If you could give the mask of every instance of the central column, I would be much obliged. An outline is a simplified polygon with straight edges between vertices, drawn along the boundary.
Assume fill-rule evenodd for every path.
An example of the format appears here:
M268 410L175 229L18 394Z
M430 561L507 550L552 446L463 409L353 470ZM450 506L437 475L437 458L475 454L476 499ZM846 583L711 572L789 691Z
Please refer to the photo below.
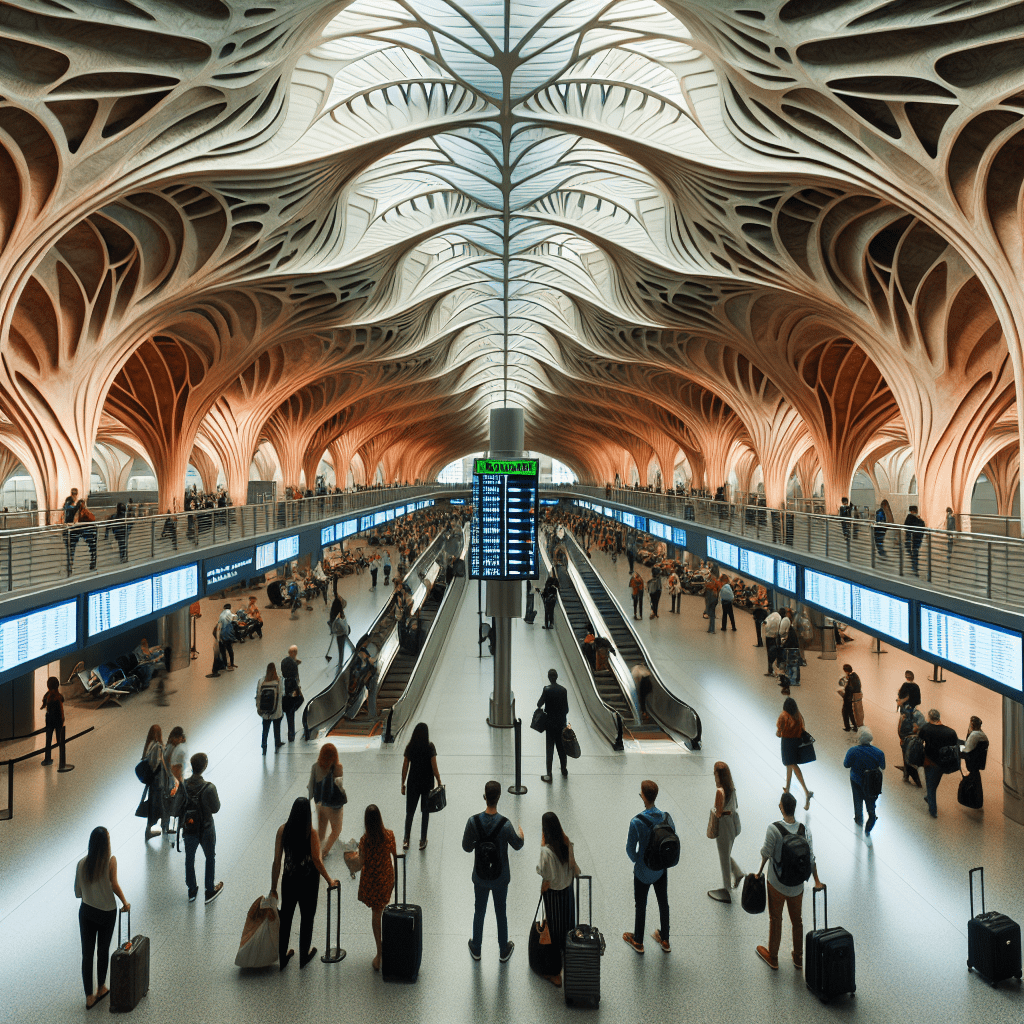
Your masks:
M488 581L486 585L485 614L495 620L494 687L490 702L489 726L500 728L512 728L515 720L514 696L511 685L511 619L522 617L522 586L520 581ZM524 414L521 408L503 408L490 410L490 427L489 456L499 458L517 458L522 456L524 441Z

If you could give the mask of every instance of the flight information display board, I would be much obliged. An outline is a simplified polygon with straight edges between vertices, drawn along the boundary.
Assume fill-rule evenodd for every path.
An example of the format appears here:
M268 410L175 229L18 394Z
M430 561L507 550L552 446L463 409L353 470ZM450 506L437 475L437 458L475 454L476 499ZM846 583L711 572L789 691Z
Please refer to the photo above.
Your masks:
M247 548L218 558L203 560L206 593L215 592L239 580L248 578L254 574L254 548Z
M153 581L151 576L105 590L89 593L87 601L88 615L88 633L91 638L98 634L130 623L151 614L153 610Z
M853 622L864 626L902 643L909 644L910 602L882 592L855 584L851 584L851 615Z
M279 562L288 560L297 557L299 550L299 535L291 535L291 536L279 539L277 542L277 561Z
M321 528L320 535L320 542L322 547L330 546L335 542L336 536L336 525L332 524L333 525Z
M852 616L852 603L851 584L845 580L804 568L804 599L808 602L819 606L837 615L844 621L849 621Z
M193 563L153 576L153 611L159 611L186 601L194 601L198 596L198 563Z
M338 525L337 536L341 539L354 535L357 531L358 527L358 519L349 519Z
M491 580L521 580L538 578L536 537L537 523L539 460L478 458L474 460L472 536L470 578Z
M672 541L672 529L669 525L653 519L648 520L648 531L651 535L667 541Z
M396 518L400 518L404 516L406 512L406 506L400 506L395 509L395 514Z
M77 645L77 600L72 600L0 620L0 672L6 672L37 659Z
M736 546L709 536L707 540L707 554L709 558L734 568L739 568L739 550Z
M368 515L366 516L362 516L359 521L359 532L365 532L373 528L373 515Z
M394 520L396 515L396 509L390 509L385 512L385 520L390 521Z
M256 546L255 565L256 571L261 573L265 569L275 564L276 558L276 543L273 541Z
M373 514L372 520L374 526L380 526L385 522L386 518L386 511L381 511Z
M687 544L687 535L685 529L677 527L672 527L672 541L677 546L685 548Z
M776 561L776 586L781 589L790 593L796 596L797 590L797 566L793 563L781 559Z
M1018 694L1022 693L1022 674L1024 667L1022 660L1022 637L1020 633L987 624L971 618L956 615L922 604L920 608L920 645L923 652L956 667L961 667L995 682Z
M775 559L769 556L743 548L739 548L739 570L743 573L754 577L770 584L774 583L775 575Z

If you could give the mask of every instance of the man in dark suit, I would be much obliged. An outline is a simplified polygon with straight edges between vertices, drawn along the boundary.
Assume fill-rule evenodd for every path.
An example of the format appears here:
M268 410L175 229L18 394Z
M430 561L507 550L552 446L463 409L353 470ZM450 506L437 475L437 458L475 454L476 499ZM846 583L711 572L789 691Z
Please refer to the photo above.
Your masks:
M547 717L546 730L546 763L547 773L540 778L547 783L552 783L552 773L553 751L557 749L563 777L568 775L566 764L567 758L562 738L562 734L567 722L568 707L567 690L557 682L557 671L551 668L548 673L549 684L544 688L537 704L538 709L542 707Z

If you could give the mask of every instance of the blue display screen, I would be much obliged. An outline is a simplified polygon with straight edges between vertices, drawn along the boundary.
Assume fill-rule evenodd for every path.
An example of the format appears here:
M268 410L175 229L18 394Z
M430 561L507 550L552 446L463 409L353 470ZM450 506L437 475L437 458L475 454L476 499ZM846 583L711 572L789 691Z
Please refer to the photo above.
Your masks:
M335 543L336 535L336 524L321 528L320 540L321 546L328 546Z
M35 660L77 645L77 600L73 599L18 615L0 619L0 672L6 672Z
M672 541L677 546L685 548L687 544L687 534L685 529L677 527L672 527Z

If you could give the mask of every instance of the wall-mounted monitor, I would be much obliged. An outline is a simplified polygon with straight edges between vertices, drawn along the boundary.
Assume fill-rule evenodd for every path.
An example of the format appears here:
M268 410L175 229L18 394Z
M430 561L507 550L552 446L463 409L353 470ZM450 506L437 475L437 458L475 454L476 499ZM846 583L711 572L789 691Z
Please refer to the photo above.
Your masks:
M386 520L386 511L381 511L379 512L375 512L372 517L374 527L383 525Z
M156 612L187 601L194 601L198 596L198 563L194 563L152 576L153 586L153 611Z
M675 545L679 547L685 548L687 544L687 534L685 529L677 527L672 527L672 540Z
M804 568L804 601L817 605L832 613L845 622L849 622L852 617L852 603L851 584L847 581L825 574Z
M203 565L206 593L218 591L238 581L246 579L255 574L254 565L254 548L248 548L215 558L205 559Z
M394 521L396 514L396 510L392 508L385 511L385 521Z
M77 600L73 599L29 612L0 619L0 672L7 672L38 659L78 647L77 620Z
M751 576L770 585L774 584L775 574L775 559L764 554L739 547L739 563L738 567L741 573Z
M261 573L276 562L276 541L269 541L256 547L255 566L257 573Z
M706 541L708 558L733 568L739 568L739 550L737 546L709 536Z
M954 668L961 668L999 684L1018 695L1022 693L1024 662L1022 655L1024 644L1021 633L1005 629L971 618L954 614L924 604L920 605L920 645L924 654L942 660Z
M851 583L851 618L853 622L905 644L909 644L910 602L876 590Z
M115 629L150 615L153 611L153 582L151 576L107 589L89 593L87 599L87 630L90 638L108 630Z
M406 506L400 506L395 509L395 517L399 518L403 517L406 513Z
M466 499L462 498L454 498L449 500L449 504L453 506L464 506L466 503Z
M337 535L341 538L346 538L355 534L358 529L358 519L354 518L345 521L338 525Z
M373 515L366 515L359 518L359 532L367 532L373 528Z
M776 577L775 584L777 588L785 591L795 596L797 593L797 566L793 563L779 559L776 562Z
M320 535L320 542L322 547L326 547L335 543L336 535L336 523L329 526L321 528Z
M666 541L672 541L672 529L669 525L653 519L648 519L648 531L651 535Z
M287 537L278 539L277 544L277 561L280 562L289 560L298 556L299 550L299 537L297 534Z

